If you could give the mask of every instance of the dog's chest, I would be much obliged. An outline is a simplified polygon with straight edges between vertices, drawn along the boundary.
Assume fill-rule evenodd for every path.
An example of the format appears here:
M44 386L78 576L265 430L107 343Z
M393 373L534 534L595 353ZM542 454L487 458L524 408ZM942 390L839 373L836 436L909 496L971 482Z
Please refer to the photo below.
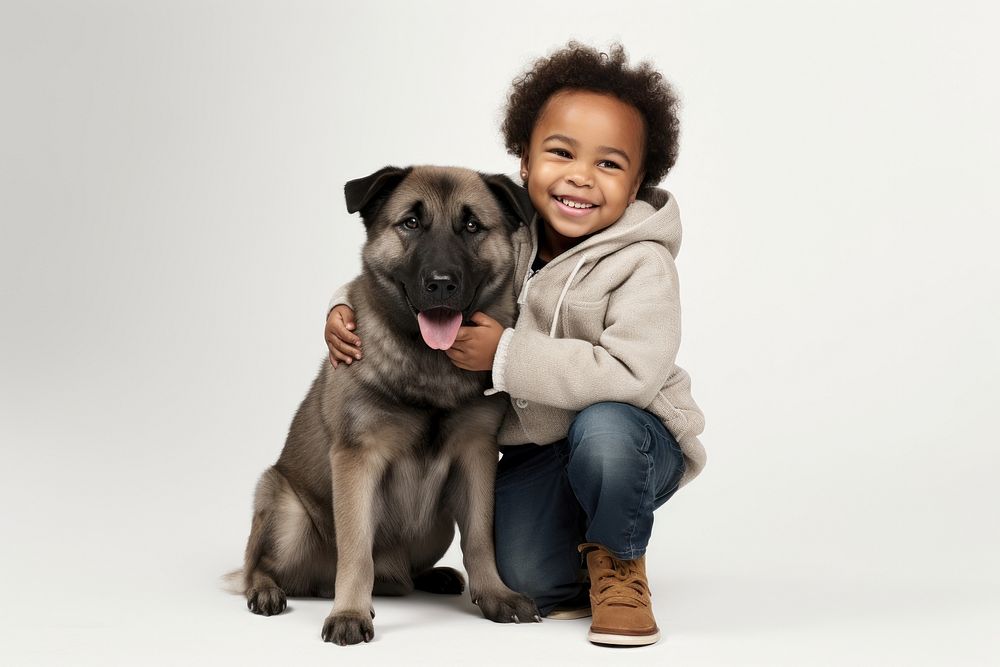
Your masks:
M457 369L442 351L418 350L418 353L407 355L388 353L378 350L371 358L367 367L357 369L365 375L361 378L370 389L392 401L426 409L453 410L473 399L482 396L483 392L489 385L489 374L468 372Z
M453 460L450 456L439 453L434 454L419 450L391 462L387 470L382 484L383 511L382 522L383 528L396 535L423 535L439 517Z

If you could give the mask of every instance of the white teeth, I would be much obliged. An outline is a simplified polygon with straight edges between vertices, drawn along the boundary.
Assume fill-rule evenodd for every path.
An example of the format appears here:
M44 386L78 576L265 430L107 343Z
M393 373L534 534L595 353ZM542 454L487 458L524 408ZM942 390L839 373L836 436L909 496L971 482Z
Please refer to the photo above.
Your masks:
M587 208L591 208L595 205L576 202L562 198L556 198L563 204L573 208L583 209Z

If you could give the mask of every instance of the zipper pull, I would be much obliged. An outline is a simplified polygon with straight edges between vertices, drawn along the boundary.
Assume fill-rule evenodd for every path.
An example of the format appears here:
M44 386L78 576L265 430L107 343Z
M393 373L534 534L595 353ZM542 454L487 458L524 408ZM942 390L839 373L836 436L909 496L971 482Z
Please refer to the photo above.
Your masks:
M518 294L517 303L519 306L523 306L526 302L527 298L529 285L531 280L539 271L530 270L526 277L519 295Z

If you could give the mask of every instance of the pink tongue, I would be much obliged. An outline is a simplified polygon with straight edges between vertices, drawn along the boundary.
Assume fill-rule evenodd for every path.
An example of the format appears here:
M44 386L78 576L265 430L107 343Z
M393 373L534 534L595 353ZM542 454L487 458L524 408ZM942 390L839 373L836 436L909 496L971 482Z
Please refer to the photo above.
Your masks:
M419 312L417 316L418 322L422 336L426 344L433 349L447 350L452 346L462 322L462 316L460 312L443 308L435 308L430 310Z

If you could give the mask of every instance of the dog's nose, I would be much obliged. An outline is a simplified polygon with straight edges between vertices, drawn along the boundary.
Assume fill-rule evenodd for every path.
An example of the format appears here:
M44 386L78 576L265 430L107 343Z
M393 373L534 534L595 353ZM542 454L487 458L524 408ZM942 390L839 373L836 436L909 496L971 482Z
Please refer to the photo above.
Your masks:
M450 297L458 287L457 280L452 274L440 272L433 272L425 281L425 288L433 297L443 299Z

